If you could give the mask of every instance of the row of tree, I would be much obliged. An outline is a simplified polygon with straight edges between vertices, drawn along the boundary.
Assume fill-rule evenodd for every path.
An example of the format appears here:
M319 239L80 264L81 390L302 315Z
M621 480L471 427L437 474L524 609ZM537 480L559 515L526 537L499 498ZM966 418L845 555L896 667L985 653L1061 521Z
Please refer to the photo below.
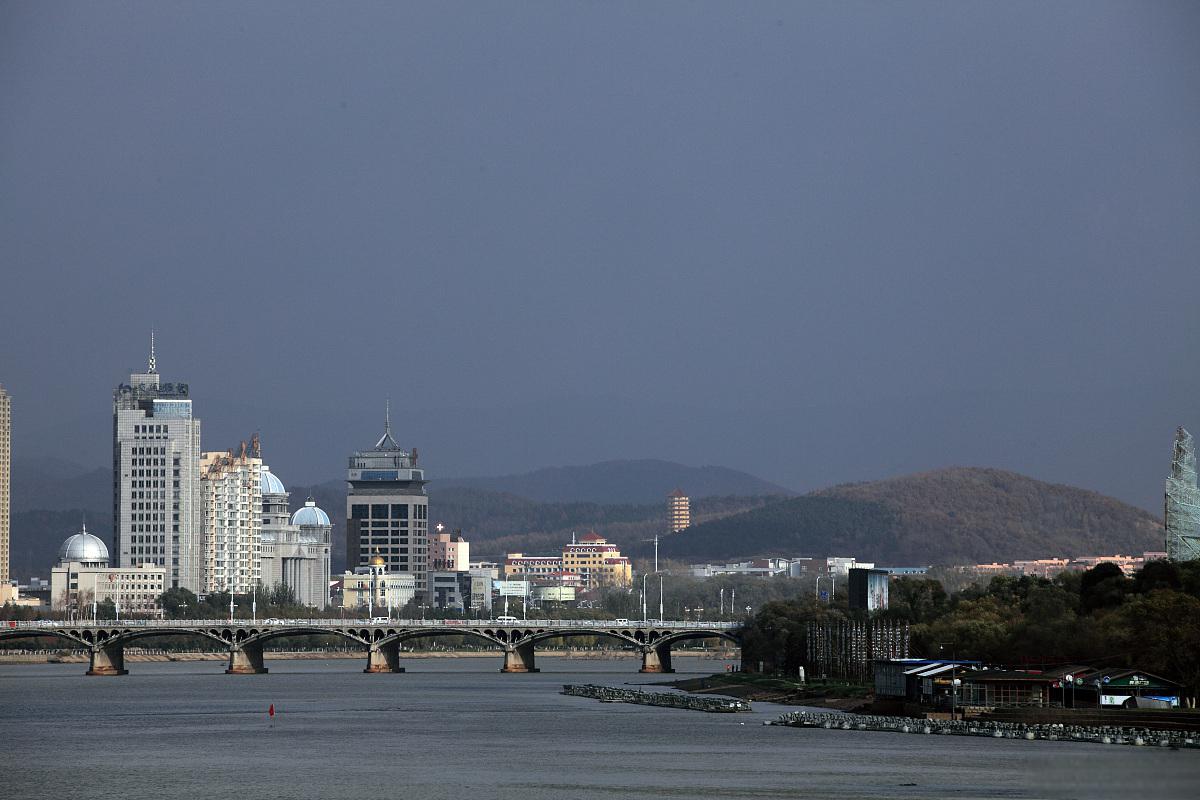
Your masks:
M1153 561L1129 578L1115 564L1103 563L1085 572L1064 572L1052 579L1033 577L993 577L989 583L947 593L940 581L926 578L901 578L891 582L889 608L880 615L911 625L911 654L916 657L955 657L979 660L991 665L1036 668L1075 664L1099 667L1133 667L1184 683L1192 695L1200 694L1200 561L1182 562ZM743 662L792 673L805 662L805 636L808 623L846 621L863 618L864 612L848 610L843 597L828 605L805 597L765 605L746 625Z

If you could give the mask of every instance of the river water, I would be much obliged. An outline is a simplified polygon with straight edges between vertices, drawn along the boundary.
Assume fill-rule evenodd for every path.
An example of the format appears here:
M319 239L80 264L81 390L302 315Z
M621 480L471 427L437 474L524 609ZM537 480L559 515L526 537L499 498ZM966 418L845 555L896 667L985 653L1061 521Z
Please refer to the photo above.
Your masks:
M636 660L586 661L538 657L539 674L501 675L497 659L407 659L405 674L363 675L364 660L268 661L269 675L225 676L218 662L128 663L129 676L88 679L81 664L0 665L0 792L8 798L193 798L251 800L275 798L491 798L534 800L589 798L990 798L1195 798L1200 796L1200 751L766 727L783 708L760 703L753 714L714 714L599 702L557 694L563 683L639 684L655 677L638 675ZM677 668L719 671L720 662L678 658ZM266 711L273 703L277 712L273 728Z

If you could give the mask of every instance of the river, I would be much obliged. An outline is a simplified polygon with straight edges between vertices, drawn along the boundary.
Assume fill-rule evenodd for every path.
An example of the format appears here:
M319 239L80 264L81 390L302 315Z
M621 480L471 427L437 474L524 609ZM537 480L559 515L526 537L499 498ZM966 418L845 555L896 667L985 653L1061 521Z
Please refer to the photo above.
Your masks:
M565 682L619 685L654 680L636 673L637 661L581 661L538 656L539 674L499 674L499 659L405 659L406 674L362 674L363 660L268 660L269 675L225 676L216 662L128 663L129 676L88 679L81 664L0 665L0 784L6 797L247 800L278 798L493 798L535 800L590 798L985 798L1195 798L1200 792L1200 752L1060 742L1039 742L797 729L761 725L783 709L760 703L752 714L729 715L604 703L557 694ZM683 669L718 669L720 662L680 658ZM266 710L273 704L276 711L273 727Z

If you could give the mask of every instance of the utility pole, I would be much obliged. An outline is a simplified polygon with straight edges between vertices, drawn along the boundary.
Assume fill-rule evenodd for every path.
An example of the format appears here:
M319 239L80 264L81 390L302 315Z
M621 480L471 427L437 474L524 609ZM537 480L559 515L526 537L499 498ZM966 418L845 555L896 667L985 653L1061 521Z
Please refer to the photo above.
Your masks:
M663 594L664 578L660 573L660 589L659 616L658 618L661 622L664 618L663 599Z
M648 622L647 603L647 581L648 575L644 573L643 576L642 599L643 622Z

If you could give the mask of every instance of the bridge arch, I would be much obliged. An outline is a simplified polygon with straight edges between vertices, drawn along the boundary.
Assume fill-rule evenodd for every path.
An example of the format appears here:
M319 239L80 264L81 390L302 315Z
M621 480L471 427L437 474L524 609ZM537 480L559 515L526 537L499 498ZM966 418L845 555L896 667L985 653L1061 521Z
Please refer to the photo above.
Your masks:
M520 640L521 643L536 644L550 639L580 637L602 637L615 639L634 648L640 647L644 644L628 631L598 628L594 629L566 629L551 628L538 630L531 635Z
M146 638L168 636L195 636L212 640L227 647L232 643L213 630L201 628L187 628L165 627L157 628L119 629L113 632L97 631L96 644L106 646L119 645L124 646L134 641Z
M373 642L370 631L366 630L359 631L354 629L328 628L312 626L302 626L285 628L274 627L262 629L252 628L248 629L248 634L234 643L239 646L254 645L261 645L270 640L290 636L317 635L333 635L356 643L368 648Z
M653 642L659 645L673 645L684 641L713 638L724 639L740 647L742 644L741 639L731 632L714 630L697 630L693 631L670 632Z
M5 640L27 638L47 638L52 637L62 639L85 648L92 648L92 643L84 638L78 631L68 631L56 628L38 629L26 629L0 629L0 640Z
M449 636L471 636L485 641L490 644L503 648L508 647L508 642L496 637L492 631L464 627L458 628L432 629L434 628L401 629L394 631L389 631L387 635L372 644L382 646L394 644L398 645L405 641L418 638L427 638Z

